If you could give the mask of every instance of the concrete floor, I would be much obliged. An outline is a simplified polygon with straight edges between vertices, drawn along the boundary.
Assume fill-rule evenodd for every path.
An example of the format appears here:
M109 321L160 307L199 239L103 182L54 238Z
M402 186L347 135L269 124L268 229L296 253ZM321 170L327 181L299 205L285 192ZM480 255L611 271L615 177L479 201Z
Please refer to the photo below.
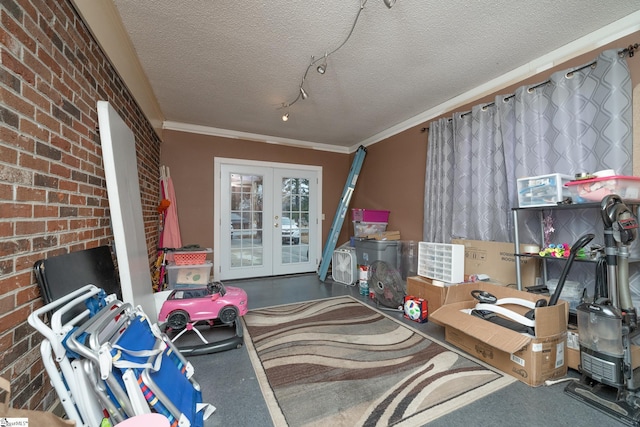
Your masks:
M565 427L570 424L585 426L618 426L625 425L573 398L564 393L566 382L550 386L530 387L520 381L516 382L484 398L428 424L435 427L502 426L529 426ZM212 354L188 357L195 369L195 376L202 388L204 400L216 406L217 410L205 424L206 427L221 426L269 426L273 425L245 347ZM357 286L347 286L334 282L329 278L323 283L315 273L309 274L224 282L228 285L241 287L247 292L250 309L344 295L351 295L371 303L369 299L359 295ZM440 341L444 341L444 329L430 322L420 324L404 319L400 313L387 312L392 316L396 316L409 325ZM570 371L569 377L578 377L577 372ZM227 332L221 331L221 338Z

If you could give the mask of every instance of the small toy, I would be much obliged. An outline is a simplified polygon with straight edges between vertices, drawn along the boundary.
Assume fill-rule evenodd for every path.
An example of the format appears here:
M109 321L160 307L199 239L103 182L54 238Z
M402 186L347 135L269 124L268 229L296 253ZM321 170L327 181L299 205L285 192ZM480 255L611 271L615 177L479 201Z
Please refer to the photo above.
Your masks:
M219 282L213 282L204 287L175 289L171 292L161 308L158 318L159 323L166 322L169 329L174 330L180 330L198 321L208 321L212 323L216 319L225 324L233 324L239 316L244 316L248 310L247 295L243 289L230 286L225 286Z
M538 253L539 256L543 257L564 258L568 258L571 253L571 249L569 243L563 243L561 244L550 244L545 248ZM587 256L587 252L584 248L580 248L575 256L579 257L583 257L583 258Z
M421 298L418 298L414 296L406 295L404 301L404 317L405 317L416 322L422 323L427 322L428 314L427 301Z

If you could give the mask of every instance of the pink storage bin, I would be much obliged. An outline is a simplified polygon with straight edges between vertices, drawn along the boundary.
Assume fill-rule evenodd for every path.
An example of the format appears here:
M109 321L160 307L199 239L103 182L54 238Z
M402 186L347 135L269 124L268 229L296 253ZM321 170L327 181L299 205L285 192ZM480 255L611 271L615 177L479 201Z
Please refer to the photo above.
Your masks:
M357 222L387 223L390 215L390 211L386 210L354 209L352 209L352 221Z
M612 194L616 194L623 199L636 201L640 200L640 177L628 176L610 176L605 177L571 181L564 185L571 191L573 197L578 199L573 202L579 202L583 201L592 202L599 202L606 196Z

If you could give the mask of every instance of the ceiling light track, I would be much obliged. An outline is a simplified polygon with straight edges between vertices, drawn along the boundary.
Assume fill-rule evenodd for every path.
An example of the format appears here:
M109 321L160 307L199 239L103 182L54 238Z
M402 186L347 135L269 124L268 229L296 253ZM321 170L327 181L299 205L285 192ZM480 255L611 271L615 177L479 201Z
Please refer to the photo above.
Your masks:
M361 13L365 6L368 0L360 0L360 6L350 30L347 36L341 44L331 51L327 51L324 55L318 58L311 56L311 60L304 73L299 87L299 91L296 98L289 102L284 102L279 109L287 109L286 113L282 117L282 121L288 121L289 117L289 108L301 99L305 100L310 96L304 86L309 70L321 61L323 61L317 66L316 70L319 74L324 75L328 67L327 58L335 53L343 47L351 37L358 21ZM384 3L390 10L396 2L396 0L383 0Z

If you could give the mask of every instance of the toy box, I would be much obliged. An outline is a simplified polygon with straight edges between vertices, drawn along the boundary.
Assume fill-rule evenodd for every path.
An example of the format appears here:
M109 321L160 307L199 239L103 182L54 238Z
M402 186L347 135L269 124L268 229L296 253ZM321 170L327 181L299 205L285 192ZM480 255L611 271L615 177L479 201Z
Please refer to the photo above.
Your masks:
M404 317L410 320L420 323L424 323L428 321L428 305L427 301L422 298L419 298L412 295L406 295L404 299Z
M446 341L485 362L531 386L543 385L545 380L561 378L567 374L565 355L567 333L568 305L565 301L560 301L557 305L535 308L535 336L523 334L461 311L475 307L477 300L470 295L472 290L486 291L499 298L519 298L534 302L541 296L505 287L479 282L475 283L457 285L448 288L445 305L430 314L431 321L445 327L445 337Z

